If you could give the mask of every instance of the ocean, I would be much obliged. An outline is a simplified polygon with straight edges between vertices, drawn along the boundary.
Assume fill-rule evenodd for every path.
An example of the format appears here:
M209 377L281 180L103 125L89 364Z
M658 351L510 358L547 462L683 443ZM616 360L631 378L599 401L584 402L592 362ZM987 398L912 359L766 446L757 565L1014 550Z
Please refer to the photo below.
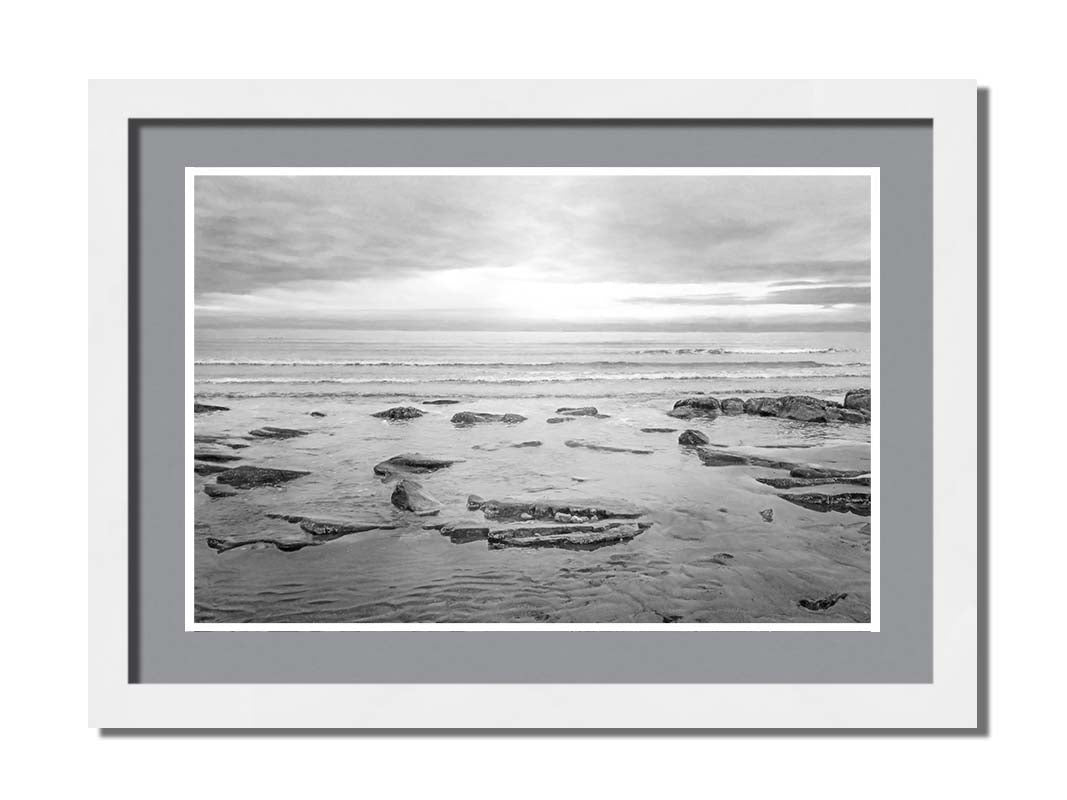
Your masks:
M841 401L848 390L870 387L869 335L859 332L777 332L773 333L243 330L197 329L195 355L195 399L229 409L194 417L199 437L229 437L248 446L232 451L239 463L308 471L312 474L276 488L259 488L212 500L202 489L214 476L195 476L194 618L201 623L432 622L448 623L867 622L870 616L870 520L852 514L811 510L778 498L779 491L754 480L761 475L785 474L747 466L707 467L676 439L683 429L701 430L715 446L746 454L839 468L871 470L869 424L809 423L745 415L679 421L666 414L679 398L704 394L722 398L801 394ZM631 541L594 550L489 548L484 540L458 544L425 525L479 516L465 507L469 493L488 498L606 498L633 502L647 510L652 527ZM289 553L263 543L218 553L207 546L208 537L244 535L292 527L267 513L388 522L397 528L355 534ZM390 505L391 486L371 471L378 462L408 451L461 462L417 479L445 505L438 517L417 517ZM521 414L526 422L456 427L449 419L459 411ZM307 430L309 435L287 440L255 439L248 432L266 425ZM605 416L548 424L559 407L591 405ZM419 419L388 421L370 415L394 406L414 406L428 413ZM838 594L847 595L828 609L812 612L798 601ZM650 451L642 453L604 452L566 445L567 441ZM457 400L457 404L425 405L426 400ZM654 427L677 429L673 432L642 432Z

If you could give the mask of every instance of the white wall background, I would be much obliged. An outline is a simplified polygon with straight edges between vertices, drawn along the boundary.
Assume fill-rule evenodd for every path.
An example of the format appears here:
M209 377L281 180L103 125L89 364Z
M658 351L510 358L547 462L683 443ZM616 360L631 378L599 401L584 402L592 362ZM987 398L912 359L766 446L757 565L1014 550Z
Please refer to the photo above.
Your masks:
M643 797L740 796L797 798L1040 795L1054 790L1062 750L1064 569L1062 384L1065 304L1063 26L1052 3L814 2L550 2L295 2L13 3L4 10L3 78L4 230L5 473L4 592L10 635L4 660L4 779L11 796L212 797L420 796L573 797L585 792ZM991 547L991 733L983 738L463 738L104 738L85 727L85 665L86 77L968 77L991 89L992 480ZM973 402L975 387L960 386L961 402Z

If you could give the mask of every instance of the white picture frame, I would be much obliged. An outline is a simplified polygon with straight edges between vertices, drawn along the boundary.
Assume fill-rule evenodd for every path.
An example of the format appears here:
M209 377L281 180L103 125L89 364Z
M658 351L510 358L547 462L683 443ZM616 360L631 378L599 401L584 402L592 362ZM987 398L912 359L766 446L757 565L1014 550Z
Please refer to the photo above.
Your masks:
M959 387L977 384L977 86L971 81L95 81L90 86L90 487L89 544L90 726L113 728L908 728L968 729L980 725L978 628L977 403L960 402ZM933 683L925 684L140 684L129 682L128 494L125 482L114 477L127 474L128 366L128 128L130 119L186 119L749 119L920 119L933 121L934 265L934 600Z

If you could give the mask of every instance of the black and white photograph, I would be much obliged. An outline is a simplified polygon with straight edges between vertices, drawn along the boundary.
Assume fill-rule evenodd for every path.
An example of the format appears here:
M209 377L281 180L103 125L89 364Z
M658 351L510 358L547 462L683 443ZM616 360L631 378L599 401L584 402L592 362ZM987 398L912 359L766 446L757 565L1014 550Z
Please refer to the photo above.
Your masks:
M635 629L664 626L749 630L878 630L877 468L878 169L352 169L189 169L186 174L187 464L187 626L190 630L398 628Z

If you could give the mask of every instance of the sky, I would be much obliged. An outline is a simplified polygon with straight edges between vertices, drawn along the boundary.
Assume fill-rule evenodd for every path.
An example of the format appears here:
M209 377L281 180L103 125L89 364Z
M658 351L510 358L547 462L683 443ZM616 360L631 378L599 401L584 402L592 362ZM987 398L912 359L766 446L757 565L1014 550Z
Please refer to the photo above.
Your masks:
M866 176L196 176L195 181L195 324L205 327L402 329L407 330L868 330L870 318L870 185Z

